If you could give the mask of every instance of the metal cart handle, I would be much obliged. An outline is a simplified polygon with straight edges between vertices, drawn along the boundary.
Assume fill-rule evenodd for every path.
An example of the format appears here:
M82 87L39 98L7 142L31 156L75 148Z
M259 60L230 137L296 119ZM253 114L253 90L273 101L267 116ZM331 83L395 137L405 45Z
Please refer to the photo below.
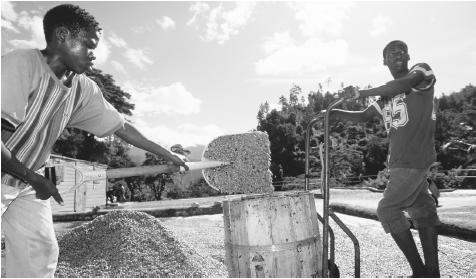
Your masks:
M323 239L322 264L322 277L329 277L328 261L329 233L332 231L329 225L329 217L330 213L329 202L329 170L328 166L329 158L329 118L331 110L343 102L346 98L339 98L338 100L330 104L324 115L324 158L322 167L323 169L323 177L321 177L321 190L323 198L323 214L322 221L319 217L323 224L323 234L322 241ZM307 127L305 142L305 191L309 191L310 167L309 156L311 147L310 146L310 139L313 125L318 121L322 119L322 117L318 117L311 120ZM355 277L360 278L360 247L357 239L345 225L332 211L331 215L336 222L351 239L354 244L355 254ZM331 251L332 259L334 255L334 251ZM334 250L334 245L331 245L331 249Z

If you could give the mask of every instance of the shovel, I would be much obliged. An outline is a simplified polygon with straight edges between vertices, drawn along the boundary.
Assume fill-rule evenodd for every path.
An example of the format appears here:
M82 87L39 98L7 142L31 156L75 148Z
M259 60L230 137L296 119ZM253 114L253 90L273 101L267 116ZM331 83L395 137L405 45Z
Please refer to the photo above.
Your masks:
M258 132L251 132L238 134L220 136L211 141L206 147L202 156L202 160L197 162L184 162L190 170L202 170L203 175L209 186L219 191L227 193L237 192L241 188L249 187L253 181L258 182L254 184L266 185L270 180L269 163L269 140L266 133ZM57 185L64 181L66 168L73 168L79 178L75 185L66 190L60 191L61 195L75 190L86 182L108 179L120 178L136 176L166 174L169 173L184 172L185 168L174 165L164 165L144 166L125 168L94 170L87 170L63 164L64 165L53 165L45 168L45 176ZM249 192L259 187L252 189L244 189L244 192ZM213 169L213 171L206 171L209 169Z

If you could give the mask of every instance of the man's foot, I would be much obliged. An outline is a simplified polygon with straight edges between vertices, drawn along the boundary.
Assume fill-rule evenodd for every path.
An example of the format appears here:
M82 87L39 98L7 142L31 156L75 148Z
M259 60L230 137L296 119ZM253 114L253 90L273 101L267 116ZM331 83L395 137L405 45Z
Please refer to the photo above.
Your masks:
M425 274L413 274L408 278L427 278L429 277Z
M426 266L422 266L424 267L420 270L413 270L413 273L410 278L427 278L428 276L428 274Z
M408 276L399 276L396 278L428 278L428 276L425 272L425 274L419 274L413 273L412 275Z

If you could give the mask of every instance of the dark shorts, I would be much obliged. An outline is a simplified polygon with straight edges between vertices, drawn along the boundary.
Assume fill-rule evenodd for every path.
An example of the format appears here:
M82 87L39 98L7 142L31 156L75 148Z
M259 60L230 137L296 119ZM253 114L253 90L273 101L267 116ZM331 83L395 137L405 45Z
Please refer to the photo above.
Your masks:
M386 233L397 233L410 228L410 224L402 211L407 211L412 219L413 223L416 228L440 225L435 203L428 190L428 182L426 181L427 169L391 168L389 182L378 205L377 212L380 221Z

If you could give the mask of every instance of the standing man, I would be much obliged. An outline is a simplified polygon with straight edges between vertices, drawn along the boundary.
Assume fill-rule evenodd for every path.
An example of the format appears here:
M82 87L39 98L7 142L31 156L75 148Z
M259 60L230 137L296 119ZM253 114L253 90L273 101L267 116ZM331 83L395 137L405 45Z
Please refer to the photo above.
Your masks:
M77 6L68 4L57 6L48 11L44 17L43 24L47 47L41 51L36 49L17 50L2 56L1 91L2 107L2 227L6 244L6 277L53 277L58 259L58 246L53 227L52 216L49 200L51 196L59 203L63 202L55 185L34 171L39 170L48 158L53 145L66 127L75 127L102 137L114 134L131 144L162 157L174 164L186 167L184 161L163 147L149 140L121 116L104 98L97 84L83 73L93 66L94 50L98 46L100 28L98 23L92 15Z
M345 96L353 98L375 96L381 96L380 100L363 111L332 110L331 119L342 119L360 122L369 121L376 116L382 117L389 137L390 145L388 167L390 174L389 182L378 205L377 212L380 221L386 233L390 233L410 264L414 277L440 277L439 269L436 226L440 223L438 218L435 204L428 191L428 185L426 178L429 168L436 158L434 139L435 125L436 119L433 105L435 77L430 67L424 63L419 63L408 69L409 56L407 45L401 41L392 41L386 45L383 51L383 64L388 67L394 79L382 86L366 90L358 90L352 86L345 88ZM407 211L411 217L414 225L418 230L423 249L425 263L422 261L410 230L410 225L404 215L403 210Z

